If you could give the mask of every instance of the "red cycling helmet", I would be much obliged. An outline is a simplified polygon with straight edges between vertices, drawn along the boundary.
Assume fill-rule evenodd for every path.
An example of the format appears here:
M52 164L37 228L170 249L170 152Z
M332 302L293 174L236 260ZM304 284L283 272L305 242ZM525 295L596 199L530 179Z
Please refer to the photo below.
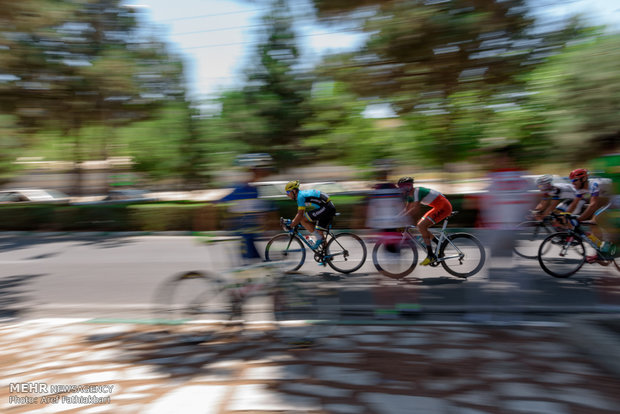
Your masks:
M587 170L582 168L581 168L573 170L570 174L569 177L570 180L576 180L581 178L585 178L587 179L589 174Z

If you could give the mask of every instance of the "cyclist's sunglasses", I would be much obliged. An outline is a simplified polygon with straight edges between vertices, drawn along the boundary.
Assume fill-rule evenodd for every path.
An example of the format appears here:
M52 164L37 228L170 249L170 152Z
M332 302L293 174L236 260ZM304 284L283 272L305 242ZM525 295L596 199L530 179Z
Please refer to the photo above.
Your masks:
M574 183L578 181L582 181L583 177L579 177L581 178L572 179L571 182Z

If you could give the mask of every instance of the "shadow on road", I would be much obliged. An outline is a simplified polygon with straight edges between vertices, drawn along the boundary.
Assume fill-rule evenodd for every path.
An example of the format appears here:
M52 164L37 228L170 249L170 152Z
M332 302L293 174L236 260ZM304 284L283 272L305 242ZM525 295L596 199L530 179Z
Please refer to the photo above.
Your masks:
M25 308L28 298L28 293L27 286L32 280L44 276L41 274L34 274L32 275L16 275L7 277L0 279L0 317L7 317L9 318L18 316L20 312L27 311Z
M214 380L237 377L239 373L238 362L256 359L260 354L265 352L286 354L290 352L312 352L309 346L298 346L287 343L282 340L283 328L269 328L249 329L241 324L235 326L211 328L203 325L198 329L181 325L166 326L160 325L130 327L126 330L115 330L111 333L95 334L84 338L84 343L97 349L110 347L119 352L120 361L153 371L167 378L184 378L200 376ZM285 365L283 369L288 369Z
M421 278L411 277L401 280L401 283L405 284L416 285L432 286L445 285L457 285L461 284L467 280L459 278L444 276L434 277Z
M7 252L55 243L71 242L86 246L95 246L101 248L113 248L122 247L134 242L126 236L113 234L105 235L82 235L78 233L64 234L39 234L33 233L25 235L18 235L0 234L0 253ZM36 256L31 259L38 259L50 257L54 255L60 254L60 252L44 253L40 257Z

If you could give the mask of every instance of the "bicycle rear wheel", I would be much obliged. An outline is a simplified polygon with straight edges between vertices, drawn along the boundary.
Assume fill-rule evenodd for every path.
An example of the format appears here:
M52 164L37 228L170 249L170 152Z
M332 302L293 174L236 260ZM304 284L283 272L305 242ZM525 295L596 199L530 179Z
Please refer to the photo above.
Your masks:
M547 237L540 246L538 256L538 260L543 270L547 273L554 277L561 278L565 278L570 276L577 272L583 265L586 259L586 251L583 242L579 236L565 232L558 232Z
M463 278L473 276L481 270L485 262L486 256L485 250L481 243L477 238L470 234L464 233L455 233L447 236L447 240L444 240L440 248L438 257L443 268L452 275Z
M398 279L405 277L413 271L417 264L418 258L418 252L416 246L410 239L401 239L394 242L387 240L379 240L375 245L372 256L374 265L379 272L383 275L391 278Z
M198 319L203 321L218 322L230 321L235 315L240 316L240 310L236 309L223 281L212 274L196 271L190 271L177 274L162 284L156 292L155 301L154 316L158 322L166 324L176 324Z
M325 253L326 261L331 268L342 273L351 273L361 268L365 261L367 256L367 251L364 241L358 236L351 233L338 233L327 244Z
M552 230L543 224L537 221L526 221L517 225L515 232L515 244L512 250L519 256L528 259L536 259L540 245L545 238L552 233Z
M277 336L289 345L306 346L312 345L322 338L326 338L333 334L337 327L337 323L340 317L340 306L339 293L337 289L321 287L313 280L303 281L290 275L278 278L273 290L273 306L274 318L277 324Z
M267 244L265 250L265 260L270 261L283 261L288 262L284 271L296 271L302 266L305 260L306 252L302 243L298 238L285 233L274 236Z

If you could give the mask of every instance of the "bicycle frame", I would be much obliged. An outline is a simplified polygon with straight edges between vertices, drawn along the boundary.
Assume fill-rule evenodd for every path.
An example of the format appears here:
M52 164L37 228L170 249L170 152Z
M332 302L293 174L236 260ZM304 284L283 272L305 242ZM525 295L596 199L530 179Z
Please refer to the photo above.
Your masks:
M310 243L300 232L299 227L295 228L293 233L290 237L289 244L287 247L287 251L289 250L290 244L295 237L299 239L312 251L317 255L318 255L321 262L331 259L336 256L341 255L348 255L347 250L343 248L343 247L334 236L331 223L325 230L326 235L322 245L315 249ZM322 247L327 245L331 240L335 240L342 249L343 251L332 254L326 254L326 251Z
M435 232L428 230L437 242L433 253L437 258L435 262L436 264L449 259L456 259L463 260L464 255L458 247L453 244L445 232L448 223L448 219L445 219L439 232ZM406 237L415 242L422 250L426 250L426 245L421 238L413 237L415 236L411 233L418 228L414 225L411 225L405 228L401 242L405 240ZM439 257L439 248L446 240L458 253L458 255L447 256Z
M598 253L600 253L600 247L595 244L587 235L585 231L579 225L574 228L565 230L573 237L578 237L584 242L589 245Z

